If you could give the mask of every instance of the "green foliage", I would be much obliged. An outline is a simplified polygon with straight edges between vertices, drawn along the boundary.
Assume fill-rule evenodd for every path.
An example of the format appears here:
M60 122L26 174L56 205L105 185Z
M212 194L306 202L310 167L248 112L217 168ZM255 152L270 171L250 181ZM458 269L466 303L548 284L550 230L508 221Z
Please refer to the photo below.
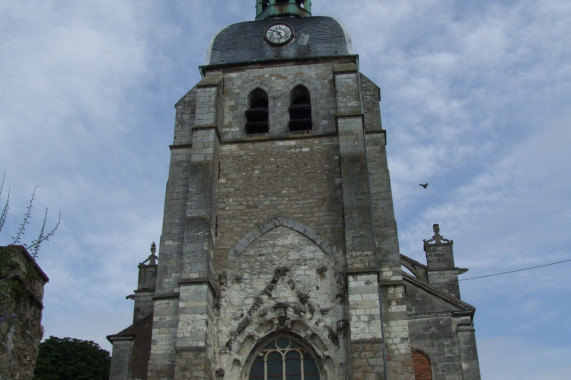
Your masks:
M34 380L108 380L110 371L110 366L111 360L109 352L101 348L97 343L90 341L86 341L67 337L62 339L56 337L50 336L50 338L41 343L39 347L39 353L34 376Z

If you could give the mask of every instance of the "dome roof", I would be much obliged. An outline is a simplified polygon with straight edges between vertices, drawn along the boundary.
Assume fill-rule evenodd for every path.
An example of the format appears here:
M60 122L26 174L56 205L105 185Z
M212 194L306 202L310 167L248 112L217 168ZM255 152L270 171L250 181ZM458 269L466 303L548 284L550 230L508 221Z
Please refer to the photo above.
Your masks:
M222 65L286 59L303 59L317 57L352 55L350 38L341 24L336 20L330 17L312 16L314 17L298 18L272 19L258 21L242 22L225 27L212 39L208 53L206 65ZM266 43L263 37L267 27L277 23L286 23L294 29L294 39L285 46L273 46Z

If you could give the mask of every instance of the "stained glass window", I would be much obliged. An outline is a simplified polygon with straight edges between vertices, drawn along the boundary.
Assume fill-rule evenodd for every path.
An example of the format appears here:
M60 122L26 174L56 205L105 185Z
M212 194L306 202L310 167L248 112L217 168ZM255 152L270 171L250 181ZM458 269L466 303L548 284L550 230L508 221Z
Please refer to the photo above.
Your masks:
M295 340L286 336L279 336L274 339L257 353L250 370L249 379L259 379L270 380L274 379L287 380L320 380L318 367L311 353L307 350Z

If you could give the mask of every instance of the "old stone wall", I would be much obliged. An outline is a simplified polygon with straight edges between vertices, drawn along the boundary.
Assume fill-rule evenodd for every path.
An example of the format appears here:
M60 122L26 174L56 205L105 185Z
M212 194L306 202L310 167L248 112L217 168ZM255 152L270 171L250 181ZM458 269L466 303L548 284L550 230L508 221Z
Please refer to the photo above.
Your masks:
M427 268L428 282L433 286L459 299L461 298L458 278L458 274L462 273L465 271L455 267L453 253L453 244L452 240L447 242L438 244L431 244L425 243L425 249L427 260Z
M235 379L244 376L253 350L275 334L289 332L312 347L325 377L331 379L365 375L382 364L379 287L385 314L385 341L390 356L389 365L393 379L409 379L411 372L401 367L412 368L399 256L379 105L379 88L359 73L353 58L346 58L231 68L206 73L202 81L178 102L172 160L167 192L154 312L153 343L148 374L168 378L211 377L218 372ZM269 133L246 134L245 126L250 92L260 88L268 95ZM301 84L310 94L312 131L291 132L288 127L292 90ZM369 360L369 369L350 362L353 349ZM376 256L380 257L383 265L377 268Z
M480 380L478 359L472 317L474 311L473 307L445 293L441 293L433 288L413 283L407 284L406 291L409 319L408 323L411 347L424 353L430 360L434 379L443 380L461 379Z
M363 105L364 113L364 123L366 132L377 131L381 131L382 127L381 112L379 104L381 100L381 95L380 88L367 77L364 74L360 73L361 100Z
M110 375L109 380L124 380L129 379L129 371L130 359L132 355L133 345L133 338L125 338L123 339L117 339L113 341L113 348L112 359L110 369Z
M191 374L195 378L211 376L210 364L214 348L211 342L214 338L213 323L214 276L213 261L216 193L216 182L218 167L219 136L218 132L221 83L219 76L205 78L177 104L177 117L175 125L175 143L170 147L173 151L167 189L156 293L154 297L153 330L153 340L149 365L149 377L185 378ZM193 352L192 361L203 360L203 366L189 365L189 352Z
M39 350L39 344L43 334L43 329L41 325L43 289L48 281L47 277L26 250L21 246L0 247L0 380L17 379L23 380L32 379Z
M324 368L332 378L342 378L345 368L331 363L346 363L344 293L343 218L341 200L341 177L338 158L338 145L336 137L325 137L229 144L221 146L216 241L216 264L221 278L218 325L218 346L222 347L219 362L230 378L237 378L247 366L245 359L251 354L250 350L268 335L284 328L293 331L330 356ZM280 304L288 317L281 321L277 318Z
M218 345L221 349L219 362L230 378L237 378L246 368L254 347L268 336L283 330L289 333L293 332L307 341L317 350L317 355L323 358L323 368L330 379L342 378L344 369L334 363L346 363L346 348L344 344L346 333L344 286L339 259L335 254L311 239L315 232L300 223L284 222L259 237L241 252L234 257L234 270L227 272L221 288L218 323Z
M414 349L420 350L425 353L431 359L433 379L441 380L457 380L464 379L462 371L462 363L460 355L460 349L453 318L449 316L444 316L440 317L431 317L414 319L409 322L409 326L411 345Z
M179 300L178 295L170 295L156 296L154 302L154 310L152 330L152 343L148 368L148 378L153 379L174 379L175 370L174 365L176 350L176 343L178 320L178 308Z
M314 229L318 235L338 252L342 252L343 242L343 220L341 196L341 175L340 171L337 139L333 137L322 137L313 139L276 140L261 142L224 145L221 149L217 214L216 260L223 270L231 270L227 265L228 255L238 242L260 226L277 217L290 218Z
M377 368L371 378L383 376L381 353L371 351L381 337L386 350L387 374L391 379L412 379L414 375L408 335L406 304L400 266L400 258L385 147L385 135L381 128L380 119L376 121L372 118L380 115L379 104L374 102L381 97L378 88L359 72L356 65L345 64L335 66L335 80L337 93L338 123L343 184L343 197L349 282L360 283L354 279L356 275L374 277L367 279L372 288L363 298L377 301L376 306L363 306L358 298L350 299L351 325L352 344L361 356L370 357L371 365ZM376 333L360 327L358 315L369 314L369 320L381 319L379 301L381 299L383 330ZM357 362L353 362L353 374L355 378L365 376L367 369ZM381 372L377 360L381 360ZM369 337L364 339L361 335Z
M249 94L258 87L268 94L269 118L269 130L267 137L273 138L280 137L291 137L288 127L291 92L297 85L302 85L308 89L311 96L312 115L313 125L311 135L316 135L336 133L336 126L335 117L337 113L335 97L336 93L333 72L334 61L327 61L315 62L303 64L292 62L285 62L274 65L252 66L228 71L224 73L224 90L221 98L222 104L221 135L222 141L228 141L243 140L247 138L244 126L246 121L245 112L249 106Z
M402 275L398 238L393 205L389 171L387 163L385 134L379 131L371 131L366 134L367 144L367 155L369 175L369 184L374 217L375 233L375 244L379 261L378 266L380 270L383 305L383 315L385 342L387 352L389 368L394 377L411 378L413 367L410 348L406 299Z
M356 339L351 342L352 364L354 374L350 379L357 380L384 380L384 365L382 355L382 339L369 339Z

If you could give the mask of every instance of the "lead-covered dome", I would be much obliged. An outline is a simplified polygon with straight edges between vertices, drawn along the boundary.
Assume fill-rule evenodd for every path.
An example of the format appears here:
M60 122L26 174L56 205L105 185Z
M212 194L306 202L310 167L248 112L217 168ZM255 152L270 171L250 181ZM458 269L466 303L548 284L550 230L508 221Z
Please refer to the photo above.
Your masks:
M270 19L259 21L244 22L231 25L223 29L212 39L207 57L206 66L236 64L264 61L291 59L303 59L321 57L352 55L350 38L344 27L336 20L330 17L314 16L303 18ZM276 46L267 42L264 38L267 28L277 23L289 25L293 30L293 39L283 46Z

